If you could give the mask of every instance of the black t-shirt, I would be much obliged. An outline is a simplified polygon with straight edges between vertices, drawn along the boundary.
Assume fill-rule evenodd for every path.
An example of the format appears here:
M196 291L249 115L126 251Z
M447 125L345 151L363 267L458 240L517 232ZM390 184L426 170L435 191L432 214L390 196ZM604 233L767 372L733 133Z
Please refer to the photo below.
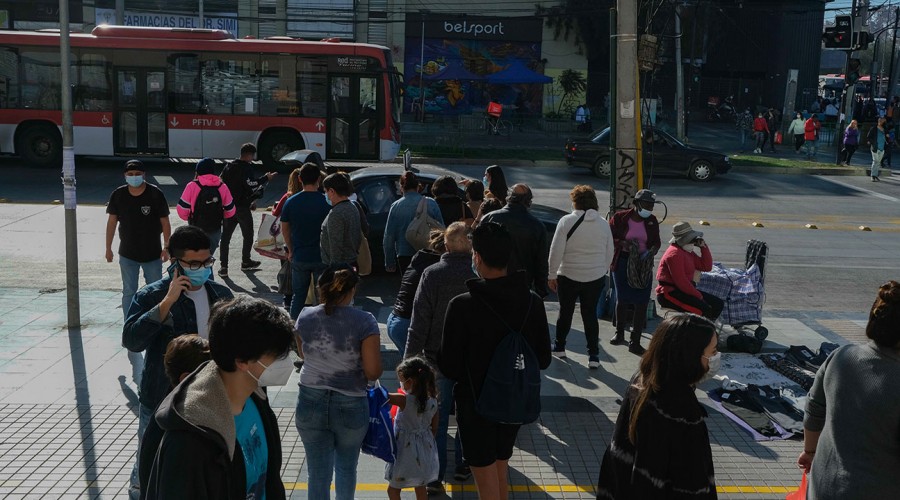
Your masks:
M139 262L148 262L159 258L162 248L160 237L162 227L160 219L169 215L169 208L164 195L160 189L154 185L147 183L143 193L135 197L129 193L128 186L124 185L114 190L110 197L106 212L118 216L118 229L120 242L118 252L120 256Z

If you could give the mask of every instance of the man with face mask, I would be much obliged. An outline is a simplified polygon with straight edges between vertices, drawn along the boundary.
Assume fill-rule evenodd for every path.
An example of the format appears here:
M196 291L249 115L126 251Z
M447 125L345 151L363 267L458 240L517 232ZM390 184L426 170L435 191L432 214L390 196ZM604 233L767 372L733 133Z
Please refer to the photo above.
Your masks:
M122 298L123 315L127 317L127 313L133 297L138 288L140 271L144 272L145 285L160 280L162 276L162 261L169 259L164 247L168 245L171 230L168 204L162 191L156 186L145 182L145 167L140 160L133 159L126 162L124 172L126 184L115 189L111 195L107 207L108 219L106 233L106 260L111 263L114 257L112 246L114 236L118 226L119 240L118 254L123 285ZM139 352L129 352L128 356L132 366L132 378L139 387L143 368L143 355ZM162 246L160 242L160 234L162 234Z
M171 261L167 274L161 279L144 287L135 294L125 321L122 337L123 346L132 352L146 351L145 363L139 393L139 414L138 433L139 443L153 412L168 392L169 383L165 373L163 358L168 344L173 339L183 334L197 333L204 338L208 338L208 320L212 306L216 302L234 297L227 287L209 280L215 260L210 253L210 239L203 230L194 226L182 226L175 230L169 239L168 252ZM132 475L132 489L137 491L137 462Z
M145 493L146 499L167 499L194 498L283 500L286 495L280 472L282 459L279 429L276 417L269 404L263 388L286 385L294 367L289 356L293 329L287 313L265 300L243 296L217 303L212 312L209 323L209 346L212 360L202 365L185 379L163 400L155 414L155 420L163 433L156 450L141 450L143 457L153 460Z
M670 245L660 261L657 276L659 284L656 288L657 298L661 306L680 311L701 315L713 321L717 319L725 305L722 299L696 288L701 272L709 272L712 268L712 256L703 238L703 232L693 230L688 222L680 221L673 226L673 236L670 240Z

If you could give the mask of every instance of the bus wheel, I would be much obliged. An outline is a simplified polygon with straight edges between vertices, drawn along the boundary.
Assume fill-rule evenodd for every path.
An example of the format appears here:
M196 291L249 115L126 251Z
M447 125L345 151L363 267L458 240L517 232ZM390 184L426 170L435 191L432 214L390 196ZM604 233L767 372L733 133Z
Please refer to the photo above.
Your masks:
M276 131L265 135L259 144L258 151L258 158L262 161L264 165L271 168L281 166L280 159L286 154L296 150L304 149L304 144L302 139L298 134L285 131Z
M62 139L57 129L48 125L33 125L20 134L17 150L27 164L42 167L60 167L62 162Z

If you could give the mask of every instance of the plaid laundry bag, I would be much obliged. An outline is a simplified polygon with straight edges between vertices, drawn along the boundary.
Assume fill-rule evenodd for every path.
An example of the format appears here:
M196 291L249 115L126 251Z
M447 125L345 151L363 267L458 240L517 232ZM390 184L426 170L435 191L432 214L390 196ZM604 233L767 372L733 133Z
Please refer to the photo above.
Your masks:
M726 268L720 263L714 263L711 271L702 273L698 286L698 290L711 294L723 300L725 305L720 319L726 324L733 325L748 323L760 322L762 308L765 298L762 275L758 265L754 264L747 269Z

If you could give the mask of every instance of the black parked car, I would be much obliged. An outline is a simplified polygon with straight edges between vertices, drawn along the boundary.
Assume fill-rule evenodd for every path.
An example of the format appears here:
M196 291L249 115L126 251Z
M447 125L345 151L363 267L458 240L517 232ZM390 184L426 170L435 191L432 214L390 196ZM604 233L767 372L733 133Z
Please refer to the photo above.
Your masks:
M368 239L373 262L373 269L378 270L383 269L384 261L382 242L389 210L393 202L401 197L399 178L404 171L400 164L372 166L349 173L358 199L366 210L369 227ZM547 206L535 204L530 209L531 213L543 223L548 233L548 243L552 238L558 221L567 212ZM462 179L459 174L442 168L421 166L414 169L423 187L422 193L431 197L431 186L436 179L446 175L458 180ZM465 199L464 192L461 188L458 193L461 198Z
M728 172L731 167L729 156L717 152L686 145L664 131L650 128L643 130L643 159L644 171L649 173L652 165L653 175L668 175L685 176L696 181L708 181L716 175ZM609 148L609 127L588 137L567 139L564 152L567 163L573 166L590 168L597 177L610 177Z

